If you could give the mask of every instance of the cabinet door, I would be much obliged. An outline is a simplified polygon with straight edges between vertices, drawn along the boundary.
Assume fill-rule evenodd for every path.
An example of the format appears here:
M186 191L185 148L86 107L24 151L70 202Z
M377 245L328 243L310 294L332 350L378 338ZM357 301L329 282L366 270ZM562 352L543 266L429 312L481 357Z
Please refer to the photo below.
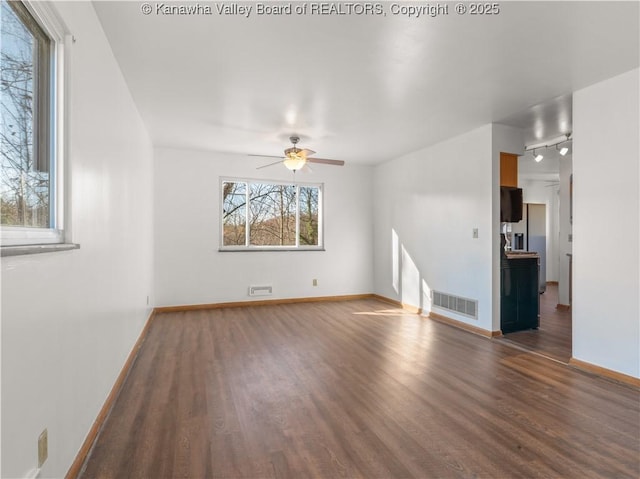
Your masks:
M539 302L539 292L538 283L539 279L537 259L522 259L523 263L518 267L518 325L520 329L538 328Z
M535 258L508 260L506 265L501 268L501 329L503 333L513 332L538 327L539 321L538 263Z
M503 267L501 270L501 329L503 333L513 332L518 330L518 292L516 287L517 283L516 278L514 278L515 270L509 267Z
M500 154L500 185L503 186L518 187L518 155L502 152Z

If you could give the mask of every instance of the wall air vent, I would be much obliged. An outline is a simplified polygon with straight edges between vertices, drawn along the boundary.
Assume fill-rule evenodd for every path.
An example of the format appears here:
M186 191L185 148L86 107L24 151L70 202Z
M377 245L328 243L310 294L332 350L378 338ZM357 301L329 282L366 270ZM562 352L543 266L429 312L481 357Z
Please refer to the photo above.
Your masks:
M466 316L477 319L477 300L473 300L436 291L432 291L432 305L444 309Z
M272 295L272 286L268 285L269 286L250 286L249 289L249 296L267 296Z

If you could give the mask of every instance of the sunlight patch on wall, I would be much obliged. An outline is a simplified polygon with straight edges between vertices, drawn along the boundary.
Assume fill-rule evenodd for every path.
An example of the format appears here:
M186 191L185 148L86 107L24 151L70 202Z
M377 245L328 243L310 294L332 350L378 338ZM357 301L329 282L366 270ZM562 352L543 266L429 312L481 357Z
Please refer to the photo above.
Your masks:
M420 307L420 274L416 265L411 257L404 247L402 245L401 250L402 254L401 259L401 269L402 273L401 278L402 289L401 300L403 304Z
M392 251L391 255L392 261L392 285L396 293L399 294L400 290L400 277L399 273L400 269L399 258L399 239L396 231L392 228Z
M431 289L428 285L424 279L422 281L422 310L423 314L427 315L431 310L432 305L431 296Z

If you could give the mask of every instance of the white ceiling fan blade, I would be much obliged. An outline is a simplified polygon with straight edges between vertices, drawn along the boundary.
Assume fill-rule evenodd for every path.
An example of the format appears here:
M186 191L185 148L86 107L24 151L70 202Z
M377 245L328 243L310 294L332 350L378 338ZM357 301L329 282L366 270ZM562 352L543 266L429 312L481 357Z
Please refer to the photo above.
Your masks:
M304 175L313 173L313 170L309 164L308 160L301 169L297 170L299 172Z
M322 164L327 164L339 166L342 166L346 163L342 160L325 159L319 158L307 158L307 162Z
M282 156L280 155L268 155L252 154L248 154L248 156L253 157L272 158L278 158L282 159Z
M278 164L282 163L282 160L268 164L257 167L256 169L260 169L264 168Z

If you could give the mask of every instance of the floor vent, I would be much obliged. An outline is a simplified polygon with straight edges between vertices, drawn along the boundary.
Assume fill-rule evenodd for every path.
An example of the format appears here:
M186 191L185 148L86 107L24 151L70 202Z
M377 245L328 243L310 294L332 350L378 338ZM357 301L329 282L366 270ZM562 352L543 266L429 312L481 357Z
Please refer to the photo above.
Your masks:
M249 296L265 296L272 295L272 286L250 286L249 289Z
M472 318L477 319L477 300L473 300L461 297L455 296L440 292L432 291L432 305L437 307L455 312Z

